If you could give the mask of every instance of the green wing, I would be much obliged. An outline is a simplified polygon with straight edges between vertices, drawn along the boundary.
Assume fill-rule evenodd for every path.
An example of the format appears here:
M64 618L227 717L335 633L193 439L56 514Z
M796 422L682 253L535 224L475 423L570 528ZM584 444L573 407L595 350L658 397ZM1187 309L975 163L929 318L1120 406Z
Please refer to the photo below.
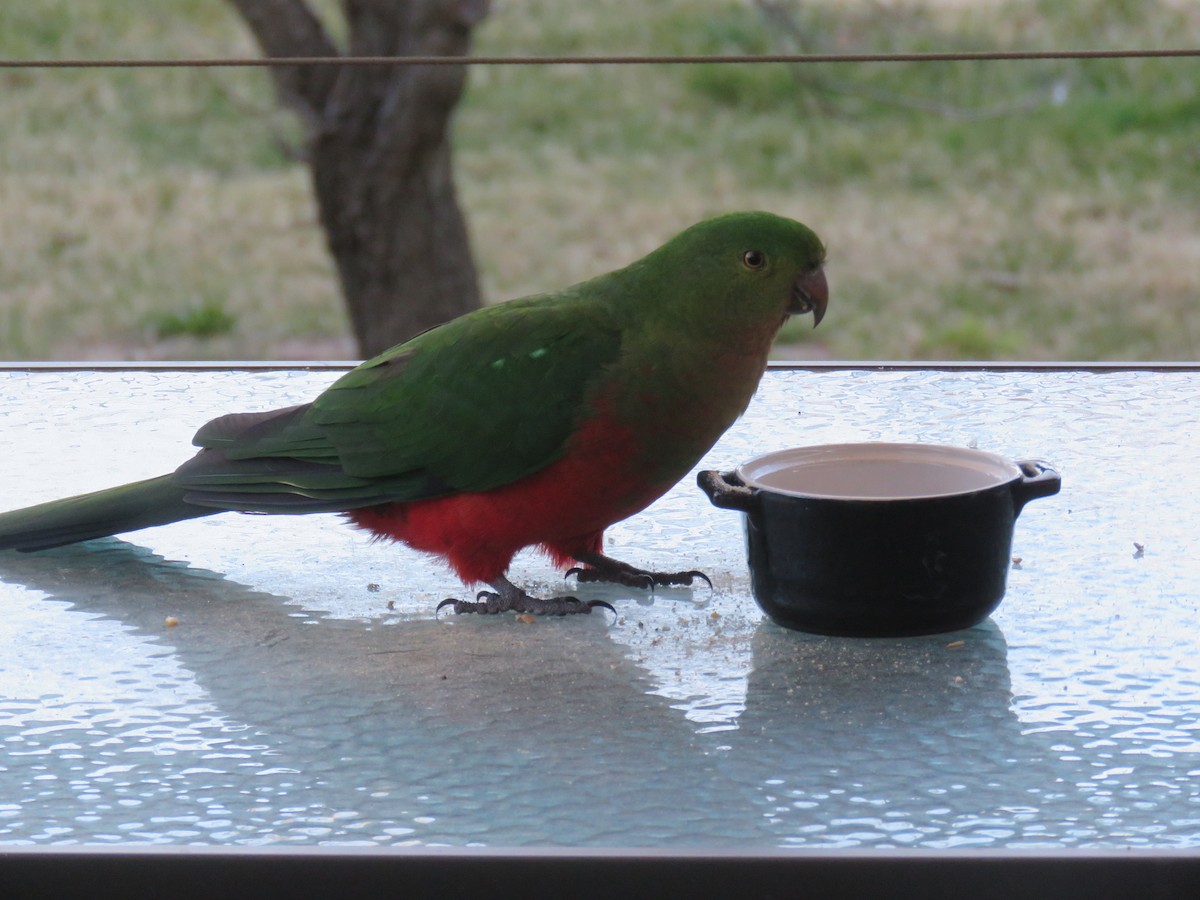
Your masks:
M559 458L593 391L620 350L620 330L596 304L562 295L510 302L485 309L426 332L347 373L310 404L261 414L235 414L212 421L198 432L194 442L204 450L174 473L175 482L188 489L187 501L216 508L279 512L327 511L497 487L533 473Z

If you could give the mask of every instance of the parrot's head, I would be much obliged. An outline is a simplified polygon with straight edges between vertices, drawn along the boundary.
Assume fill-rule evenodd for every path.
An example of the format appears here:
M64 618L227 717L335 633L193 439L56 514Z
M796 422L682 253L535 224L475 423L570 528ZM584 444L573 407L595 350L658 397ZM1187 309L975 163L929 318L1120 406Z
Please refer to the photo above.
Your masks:
M682 232L646 260L662 255L659 264L670 272L668 280L676 284L670 295L680 297L686 308L672 311L697 322L698 327L777 331L788 316L811 313L816 326L824 316L828 301L828 286L824 271L825 247L813 231L797 221L764 212L731 213L707 220Z

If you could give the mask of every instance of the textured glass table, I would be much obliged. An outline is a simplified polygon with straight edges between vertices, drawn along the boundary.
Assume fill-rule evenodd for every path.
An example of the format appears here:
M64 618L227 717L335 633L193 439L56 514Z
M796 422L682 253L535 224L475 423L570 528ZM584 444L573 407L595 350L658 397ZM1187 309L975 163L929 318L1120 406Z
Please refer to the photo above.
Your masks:
M739 516L713 508L689 478L647 511L610 529L609 552L638 565L706 570L715 587L642 592L586 585L579 593L611 601L618 613L523 622L511 617L433 615L437 601L463 592L444 566L401 547L373 542L335 517L216 516L40 554L0 554L0 849L84 846L527 849L612 850L709 855L820 851L895 855L993 850L1017 854L1123 852L1181 853L1200 847L1200 402L1200 372L1193 369L828 367L772 368L751 408L701 464L726 469L755 454L793 445L874 439L946 443L1050 460L1064 476L1060 495L1029 505L1018 519L1006 600L984 625L951 634L905 639L835 639L786 631L765 620L749 594ZM48 369L0 369L0 506L15 507L168 471L190 454L190 435L209 417L303 402L337 377L336 369ZM509 575L540 591L561 591L561 577L538 555L520 555Z

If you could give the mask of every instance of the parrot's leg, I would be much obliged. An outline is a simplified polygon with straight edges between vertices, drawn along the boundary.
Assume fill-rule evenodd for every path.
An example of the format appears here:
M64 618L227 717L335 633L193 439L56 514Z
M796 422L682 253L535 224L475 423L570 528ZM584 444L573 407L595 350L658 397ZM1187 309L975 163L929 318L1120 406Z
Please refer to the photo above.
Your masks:
M657 586L690 586L695 580L702 580L712 589L712 582L706 574L697 570L668 573L647 571L596 552L585 551L574 555L587 568L577 567L568 570L566 576L575 575L579 583L594 582L618 583L624 586L652 590Z
M475 601L461 600L449 598L438 604L437 611L450 606L456 614L472 613L495 614L509 611L537 615L561 615L589 613L597 606L616 612L608 602L597 600L583 601L571 596L544 598L532 596L512 583L502 575L489 583L494 590L480 592Z

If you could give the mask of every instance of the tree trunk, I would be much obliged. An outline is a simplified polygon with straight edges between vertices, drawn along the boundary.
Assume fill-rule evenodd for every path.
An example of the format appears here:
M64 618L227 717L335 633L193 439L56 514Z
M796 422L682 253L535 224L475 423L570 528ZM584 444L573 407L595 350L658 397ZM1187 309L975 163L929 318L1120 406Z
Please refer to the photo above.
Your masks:
M362 353L369 357L426 329L480 306L480 294L466 224L457 200L449 140L449 121L465 85L465 67L445 66L274 67L272 71L281 101L297 111L309 128L308 163L327 243L336 265L352 325ZM349 31L347 54L354 56L467 55L472 27L488 12L488 0L341 0ZM338 50L304 0L231 0L250 26L265 54L272 56L335 56Z

